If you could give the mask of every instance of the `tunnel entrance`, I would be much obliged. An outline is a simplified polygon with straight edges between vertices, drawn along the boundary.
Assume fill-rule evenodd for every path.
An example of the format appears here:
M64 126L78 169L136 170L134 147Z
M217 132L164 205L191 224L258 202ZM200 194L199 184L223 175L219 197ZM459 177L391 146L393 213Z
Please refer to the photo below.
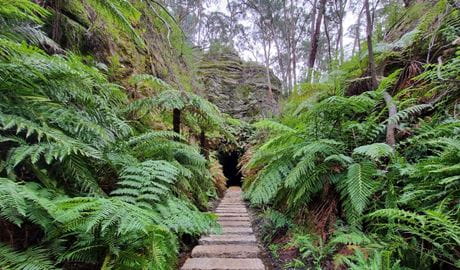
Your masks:
M219 151L217 157L223 168L223 172L227 179L228 179L227 184L228 187L233 186L241 186L242 184L242 175L239 169L238 165L240 156L240 152L238 151L232 150L234 151L222 152L224 151Z

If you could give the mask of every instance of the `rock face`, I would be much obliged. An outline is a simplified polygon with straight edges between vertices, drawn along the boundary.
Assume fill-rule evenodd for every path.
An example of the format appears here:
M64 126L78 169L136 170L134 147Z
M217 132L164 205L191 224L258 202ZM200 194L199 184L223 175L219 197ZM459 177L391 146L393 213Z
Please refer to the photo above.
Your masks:
M270 70L270 76L272 95L270 95L265 66L256 63L243 61L235 52L218 52L216 53L207 53L204 58L199 67L199 74L206 90L205 95L207 99L217 105L220 110L236 118L250 121L273 115L278 113L278 102L281 91L281 82Z

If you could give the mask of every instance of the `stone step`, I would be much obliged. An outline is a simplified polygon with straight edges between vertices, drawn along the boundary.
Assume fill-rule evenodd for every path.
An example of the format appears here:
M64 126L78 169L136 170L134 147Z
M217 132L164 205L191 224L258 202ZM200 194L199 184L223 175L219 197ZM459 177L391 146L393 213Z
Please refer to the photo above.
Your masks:
M217 206L220 208L245 208L246 206L245 204L237 203L222 203Z
M265 270L264 264L260 259L256 258L245 259L237 258L189 258L181 269L184 270Z
M259 256L260 252L259 248L255 245L201 245L195 247L192 251L192 257L195 258L201 257L220 258L256 258Z
M223 227L251 227L251 226L250 222L246 221L218 221L219 224Z
M249 217L248 213L217 213L215 214L219 217Z
M226 213L224 212L231 213L247 213L247 210L244 208L218 208L214 211L217 213Z
M225 234L252 234L253 232L252 228L248 227L226 227L222 228L222 233Z
M218 219L218 221L250 221L249 217L247 216L229 216L231 217L225 216L223 217L219 216Z
M215 235L205 236L200 239L199 242L202 245L216 245L235 244L254 244L254 246L257 242L256 239L254 235L246 235L228 234L224 234L222 235Z
M249 214L245 202L242 198L243 194L240 187L230 187L225 194L214 213L218 218L218 222L222 227L222 235L213 234L201 237L199 241L200 245L196 246L192 251L191 258L188 258L180 270L266 270L263 262L258 258L261 254L257 245L257 241L252 229Z
M236 199L237 198L233 199L225 199L220 202L222 204L244 204L244 201L240 199Z
M231 207L224 208L226 207L220 208L222 207L217 207L215 210L215 212L221 212L225 211L232 212L247 212L247 209L243 207L235 207L229 208Z

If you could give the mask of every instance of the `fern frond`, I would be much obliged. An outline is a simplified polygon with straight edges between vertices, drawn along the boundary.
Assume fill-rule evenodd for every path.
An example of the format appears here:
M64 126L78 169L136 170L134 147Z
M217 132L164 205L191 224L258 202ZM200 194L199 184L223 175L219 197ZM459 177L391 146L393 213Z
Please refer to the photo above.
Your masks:
M6 270L28 270L32 269L37 270L49 270L58 269L49 257L49 251L46 249L38 247L31 247L26 250L22 251L13 250L13 249L1 243L0 244L0 268Z
M348 169L347 177L343 180L345 181L350 201L357 213L362 213L367 205L369 200L375 189L375 183L372 182L372 178L375 173L375 167L373 163L367 162L357 163L351 165Z
M274 132L295 132L295 129L292 129L292 128L277 122L269 120L261 120L252 125L258 129L267 129Z
M358 147L353 150L353 154L358 154L362 155L367 156L374 160L377 160L383 157L388 157L392 155L393 155L394 151L390 145L383 143L375 143L373 144L366 145L360 146Z

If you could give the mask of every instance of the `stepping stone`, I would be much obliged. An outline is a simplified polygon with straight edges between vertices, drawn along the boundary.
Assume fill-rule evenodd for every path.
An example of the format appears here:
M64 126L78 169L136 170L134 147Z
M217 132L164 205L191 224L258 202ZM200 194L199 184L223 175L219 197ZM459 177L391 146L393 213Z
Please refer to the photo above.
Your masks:
M191 258L186 261L184 265L181 269L184 270L265 270L264 264L260 259L254 258L247 259L235 258Z
M242 227L246 226L247 227L251 227L251 226L250 222L246 221L218 221L219 224L223 227Z
M254 235L245 235L229 234L225 234L223 235L215 235L205 236L200 239L199 242L202 245L216 245L235 244L252 244L256 245L257 243L256 239Z
M192 257L195 258L201 257L220 258L256 258L259 256L260 252L259 248L254 245L206 245L200 246L202 245L195 247L192 251Z
M252 228L248 227L224 227L226 228L222 228L222 233L225 234L253 234L253 232Z

